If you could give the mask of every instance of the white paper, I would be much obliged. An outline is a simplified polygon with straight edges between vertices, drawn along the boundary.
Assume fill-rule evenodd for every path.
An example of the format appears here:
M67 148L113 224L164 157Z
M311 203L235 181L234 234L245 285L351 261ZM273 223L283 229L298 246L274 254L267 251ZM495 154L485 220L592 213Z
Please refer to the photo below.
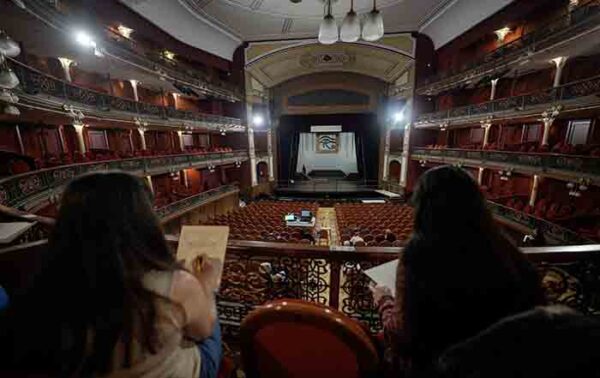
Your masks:
M365 274L370 278L379 286L383 286L388 287L391 291L393 296L395 297L396 283L396 274L398 263L398 259L391 261L364 271Z

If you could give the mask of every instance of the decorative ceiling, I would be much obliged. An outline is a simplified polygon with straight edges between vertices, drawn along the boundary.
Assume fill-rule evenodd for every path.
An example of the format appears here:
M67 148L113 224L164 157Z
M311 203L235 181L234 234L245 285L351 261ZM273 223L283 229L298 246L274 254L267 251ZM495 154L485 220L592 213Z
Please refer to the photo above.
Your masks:
M295 42L251 43L246 50L247 72L265 87L272 87L296 77L317 73L332 72L349 72L369 76L385 82L392 82L411 67L413 62L412 51L414 42L409 35L399 35L392 37L386 37L381 41L389 43L379 45L371 44L347 43L324 46L316 43ZM391 45L404 45L405 50L388 47Z
M242 0L119 0L124 4L173 36L185 43L231 60L234 50L243 42L316 38L319 26L324 14L324 0ZM383 15L386 34L419 31L431 36L436 47L443 45L515 0L378 0L377 4ZM344 18L350 7L350 0L332 0L332 10L339 26ZM363 16L372 9L372 0L354 0L356 12Z

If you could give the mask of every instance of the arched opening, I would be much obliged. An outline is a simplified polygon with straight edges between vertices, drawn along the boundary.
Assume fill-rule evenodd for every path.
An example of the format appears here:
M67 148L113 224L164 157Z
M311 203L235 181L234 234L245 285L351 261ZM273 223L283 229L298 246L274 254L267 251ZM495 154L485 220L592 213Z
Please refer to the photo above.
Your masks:
M389 181L395 182L399 182L400 179L401 165L397 160L394 160L389 163Z
M259 162L256 167L257 171L257 179L258 183L263 183L268 182L269 177L268 164L265 162Z

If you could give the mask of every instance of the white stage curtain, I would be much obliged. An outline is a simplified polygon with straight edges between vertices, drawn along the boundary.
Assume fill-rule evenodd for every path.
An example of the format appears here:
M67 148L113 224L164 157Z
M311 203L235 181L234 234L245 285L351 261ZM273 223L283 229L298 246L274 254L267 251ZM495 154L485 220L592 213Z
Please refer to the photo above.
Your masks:
M347 132L338 134L338 149L337 153L319 153L317 150L317 133L300 133L298 150L297 173L302 173L304 166L307 174L314 170L342 170L346 175L358 172L355 134Z

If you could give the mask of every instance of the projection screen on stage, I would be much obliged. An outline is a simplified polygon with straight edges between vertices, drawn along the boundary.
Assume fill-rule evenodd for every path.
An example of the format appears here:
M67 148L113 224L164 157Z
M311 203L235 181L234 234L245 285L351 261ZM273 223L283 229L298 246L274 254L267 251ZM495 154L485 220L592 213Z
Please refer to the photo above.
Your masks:
M296 171L298 173L303 173L303 166L308 174L313 171L341 171L346 175L358 173L356 143L355 138L355 134L350 132L342 132L338 133L299 133L298 157Z

